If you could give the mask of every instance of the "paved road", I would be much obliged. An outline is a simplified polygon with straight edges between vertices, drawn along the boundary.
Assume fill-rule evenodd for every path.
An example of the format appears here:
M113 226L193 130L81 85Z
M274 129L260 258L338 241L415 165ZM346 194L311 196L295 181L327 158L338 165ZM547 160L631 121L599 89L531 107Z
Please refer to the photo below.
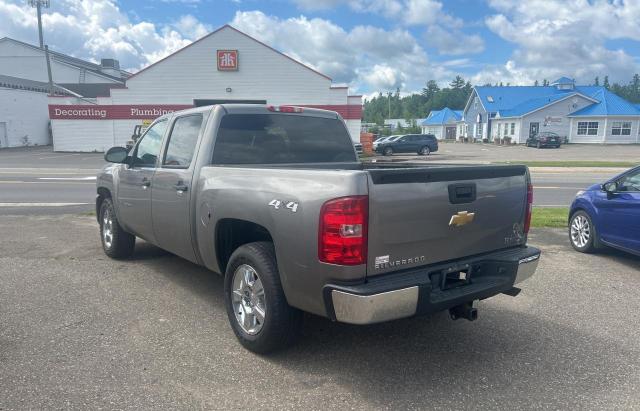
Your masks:
M479 303L479 320L451 322L445 314L364 327L336 324L322 318L307 316L301 343L291 350L263 358L241 349L229 327L223 307L222 281L217 275L141 242L133 259L122 263L105 258L100 248L95 220L90 217L0 216L0 409L194 409L542 409L636 409L640 407L640 298L640 261L622 254L581 255L569 249L564 231L533 231L530 242L542 246L544 253L537 276L523 283L523 292L517 297L499 296Z
M53 214L87 212L92 210L95 196L95 174L104 163L101 153L52 153L48 147L25 150L0 150L0 215L15 214ZM534 203L538 206L566 206L570 204L577 191L595 183L602 182L617 173L613 171L595 171L576 170L551 172L541 169L532 173L534 188Z

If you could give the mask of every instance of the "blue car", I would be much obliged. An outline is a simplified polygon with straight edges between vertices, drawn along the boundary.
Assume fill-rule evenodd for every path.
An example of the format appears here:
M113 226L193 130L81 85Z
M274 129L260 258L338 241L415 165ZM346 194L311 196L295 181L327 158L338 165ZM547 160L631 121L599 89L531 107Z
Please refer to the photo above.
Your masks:
M613 247L633 254L640 255L640 167L637 167L615 177L604 184L596 184L578 193L571 206L569 216L569 235L571 244L575 250L588 253L603 245Z

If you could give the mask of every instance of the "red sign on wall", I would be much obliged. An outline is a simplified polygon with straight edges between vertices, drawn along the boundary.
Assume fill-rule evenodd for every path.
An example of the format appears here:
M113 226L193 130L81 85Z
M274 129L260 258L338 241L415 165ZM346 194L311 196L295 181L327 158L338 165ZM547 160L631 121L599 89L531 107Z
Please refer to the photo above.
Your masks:
M238 71L238 50L217 50L217 67L218 71Z

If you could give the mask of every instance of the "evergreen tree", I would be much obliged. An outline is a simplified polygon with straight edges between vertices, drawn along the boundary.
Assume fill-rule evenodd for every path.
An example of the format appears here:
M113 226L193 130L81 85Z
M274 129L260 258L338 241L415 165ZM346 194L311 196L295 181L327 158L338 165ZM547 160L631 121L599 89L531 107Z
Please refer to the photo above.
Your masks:
M440 91L436 81L432 80L430 80L426 83L426 87L422 89L422 95L428 100L432 99L435 94Z
M597 76L595 77L594 86L600 86L599 77Z
M604 78L603 85L607 90L610 89L610 85L608 75L605 75Z
M539 83L537 79L536 79L534 83L534 86L537 86L535 87L539 86Z
M462 77L458 75L459 76L456 76L454 80L450 83L450 87L454 89L461 89L465 86L465 82L463 78Z
M549 86L549 81L547 79L543 79L543 86Z

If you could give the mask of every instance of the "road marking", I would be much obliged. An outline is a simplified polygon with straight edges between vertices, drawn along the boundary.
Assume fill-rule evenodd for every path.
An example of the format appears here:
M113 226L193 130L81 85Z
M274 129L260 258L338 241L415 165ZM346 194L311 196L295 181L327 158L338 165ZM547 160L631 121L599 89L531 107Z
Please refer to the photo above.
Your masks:
M86 177L40 177L37 179L42 180L63 180L67 181L88 180L96 180L97 176L88 176Z
M534 185L533 188L536 189L557 189L576 190L582 190L585 188L583 187L579 187L581 188L575 187L571 187L551 186L538 186Z
M92 203L0 203L0 207L58 207L71 206L88 205Z
M0 180L0 184L56 184L65 184L70 185L68 184L83 185L89 185L94 186L95 184L91 182L71 181L27 181L5 180Z

